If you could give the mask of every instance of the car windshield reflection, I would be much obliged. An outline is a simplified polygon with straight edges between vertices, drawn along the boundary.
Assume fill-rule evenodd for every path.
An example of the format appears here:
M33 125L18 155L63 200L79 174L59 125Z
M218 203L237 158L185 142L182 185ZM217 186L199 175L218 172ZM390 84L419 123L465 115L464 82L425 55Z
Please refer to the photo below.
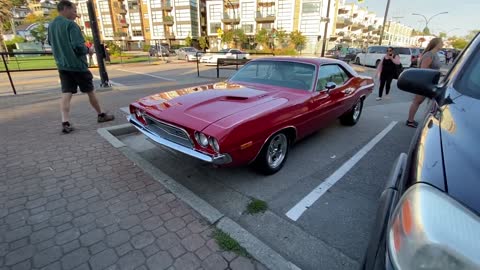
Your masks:
M313 84L315 73L315 66L311 64L283 61L255 61L247 64L230 79L230 82L247 83L253 83L266 85L283 87L300 90L311 91Z

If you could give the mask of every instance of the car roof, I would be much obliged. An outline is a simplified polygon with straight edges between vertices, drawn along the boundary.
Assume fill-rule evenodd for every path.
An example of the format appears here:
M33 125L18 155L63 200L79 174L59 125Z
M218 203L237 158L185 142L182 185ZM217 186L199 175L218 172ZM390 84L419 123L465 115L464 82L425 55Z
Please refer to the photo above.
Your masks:
M344 62L339 60L329 58L315 57L307 57L303 56L299 57L287 56L277 56L273 57L266 57L258 58L251 61L288 61L318 65L331 64L335 63L336 64L344 64Z

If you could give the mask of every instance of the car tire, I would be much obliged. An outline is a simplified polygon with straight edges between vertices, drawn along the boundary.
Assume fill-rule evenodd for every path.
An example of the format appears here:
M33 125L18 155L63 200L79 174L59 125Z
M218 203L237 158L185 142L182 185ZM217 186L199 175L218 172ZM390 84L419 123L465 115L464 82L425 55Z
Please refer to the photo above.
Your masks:
M261 150L254 164L258 171L266 175L270 175L274 174L280 170L284 165L286 161L288 156L288 152L290 144L290 139L286 132L278 132L270 137Z
M346 113L340 117L340 121L342 125L351 126L355 125L359 120L360 119L363 107L363 99L359 99L355 104L352 109L351 109Z
M361 65L360 62L360 60L358 56L355 60L355 64L360 65Z
M375 67L376 69L379 65L381 61L382 60L378 59L375 64Z

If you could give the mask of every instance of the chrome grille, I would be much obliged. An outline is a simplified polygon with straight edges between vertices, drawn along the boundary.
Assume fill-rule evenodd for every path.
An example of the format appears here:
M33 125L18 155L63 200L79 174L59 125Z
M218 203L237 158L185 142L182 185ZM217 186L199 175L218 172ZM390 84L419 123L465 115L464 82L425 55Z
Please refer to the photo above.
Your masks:
M159 136L165 139L186 147L193 148L193 144L187 132L183 129L170 124L165 123L149 116L145 116L147 122L147 126L151 131L156 133Z

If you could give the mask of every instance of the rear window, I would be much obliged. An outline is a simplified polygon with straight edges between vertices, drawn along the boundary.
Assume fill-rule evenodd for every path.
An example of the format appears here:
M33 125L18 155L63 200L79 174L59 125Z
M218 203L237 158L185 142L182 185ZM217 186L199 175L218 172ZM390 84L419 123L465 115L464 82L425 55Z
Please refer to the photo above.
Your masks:
M401 48L395 48L395 52L398 54L407 55L411 55L411 53L410 48L405 48L399 47Z

